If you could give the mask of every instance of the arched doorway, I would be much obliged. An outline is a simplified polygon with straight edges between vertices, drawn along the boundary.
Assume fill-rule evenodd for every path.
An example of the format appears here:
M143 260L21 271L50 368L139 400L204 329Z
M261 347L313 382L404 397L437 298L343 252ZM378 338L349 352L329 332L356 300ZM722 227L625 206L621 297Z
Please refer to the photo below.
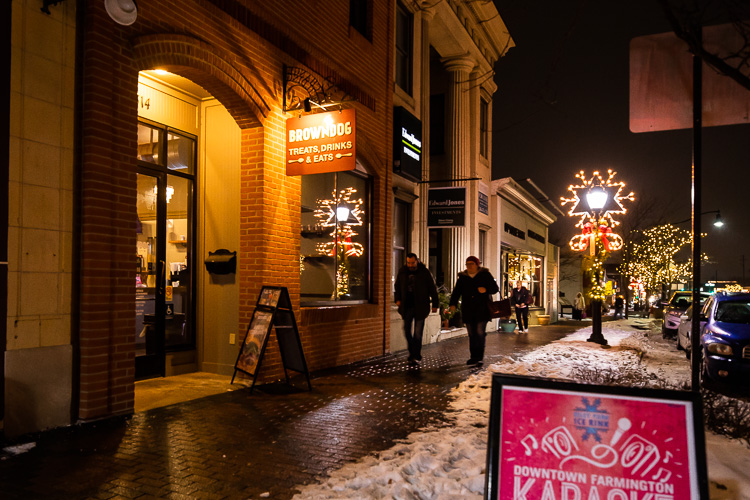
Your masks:
M186 78L164 71L142 71L139 75L138 117L136 262L135 293L135 359L136 379L169 376L205 370L215 373L226 372L234 360L236 345L231 343L238 333L239 288L235 275L219 276L208 275L202 263L208 252L223 248L237 250L239 243L239 191L241 132L239 126L224 106L201 86Z

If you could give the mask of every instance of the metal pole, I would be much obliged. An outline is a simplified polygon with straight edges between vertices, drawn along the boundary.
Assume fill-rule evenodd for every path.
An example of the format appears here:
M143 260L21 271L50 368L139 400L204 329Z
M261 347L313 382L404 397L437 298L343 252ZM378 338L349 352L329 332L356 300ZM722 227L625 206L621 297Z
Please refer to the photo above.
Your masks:
M601 299L592 299L591 303L592 309L592 334L586 341L597 343L603 346L607 346L608 344L607 340L603 337L602 330L602 318L601 314L602 308L602 303ZM596 224L594 244L595 248L595 258L598 262L600 255L600 236L599 232L600 222L600 214L597 212L596 219ZM595 286L598 287L601 279L599 267L598 266L594 276L595 282Z
M701 211L702 163L702 60L697 55L693 55L693 153L692 186L693 199L692 214L692 262L693 266L692 297L691 350L691 388L693 392L700 392L700 372L702 355L700 337L700 295L701 275L700 271L701 261ZM695 29L699 44L702 44L702 26Z

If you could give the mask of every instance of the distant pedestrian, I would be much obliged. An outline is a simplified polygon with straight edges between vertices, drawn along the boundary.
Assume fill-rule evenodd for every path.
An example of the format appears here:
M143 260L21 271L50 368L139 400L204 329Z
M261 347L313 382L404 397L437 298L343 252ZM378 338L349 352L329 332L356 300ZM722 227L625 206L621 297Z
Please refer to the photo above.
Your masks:
M480 266L479 258L471 256L466 259L466 269L458 274L458 278L450 298L450 312L455 311L460 297L461 301L461 316L468 332L470 348L470 358L466 365L482 364L484 355L486 334L486 326L490 318L488 303L492 295L498 292L499 288L494 278L488 269Z
M439 302L439 296L433 276L427 267L419 261L417 255L409 252L406 259L406 265L399 270L395 284L394 297L399 313L403 319L403 327L409 351L408 363L413 366L422 360L421 351L425 319L429 314L431 309L433 313L438 312Z
M614 303L615 310L614 315L614 319L622 319L623 317L624 304L624 300L622 296L618 295L615 300L615 305Z
M585 300L581 292L578 292L574 300L573 309L573 319L578 320L583 319L583 315L586 307Z
M514 306L515 310L518 329L517 333L524 333L528 332L528 307L533 301L533 300L528 290L523 285L522 281L518 280L516 283L516 287L511 291L511 304Z

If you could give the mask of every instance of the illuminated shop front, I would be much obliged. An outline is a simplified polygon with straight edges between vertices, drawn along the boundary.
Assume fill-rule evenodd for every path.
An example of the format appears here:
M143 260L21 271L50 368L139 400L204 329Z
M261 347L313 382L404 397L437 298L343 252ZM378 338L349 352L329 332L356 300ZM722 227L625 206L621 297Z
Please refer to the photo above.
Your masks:
M501 289L504 297L509 296L518 281L522 282L523 286L527 288L534 299L533 307L537 307L542 304L541 299L544 293L543 288L544 284L542 278L542 273L544 265L544 257L532 254L520 253L516 250L508 248L504 248L502 252L502 267L503 269Z
M518 280L529 290L534 301L530 308L530 322L535 325L538 315L549 315L552 321L556 321L558 309L559 248L549 242L549 227L563 213L554 205L540 202L548 197L529 180L519 181L509 178L492 181L492 190L493 224L498 228L495 234L498 240L499 252L493 256L497 259L499 272L498 282L503 297L509 297Z
M392 95L388 94L390 67L390 9L369 10L355 27L349 15L329 16L323 22L310 24L321 6L284 0L271 3L185 0L180 16L163 16L173 7L168 1L154 0L126 25L113 19L101 2L80 9L80 76L75 101L81 153L75 166L75 225L80 243L72 286L76 321L70 348L73 352L73 420L86 420L133 412L137 379L201 371L230 376L263 286L287 287L309 370L318 370L385 354L389 333L383 314L390 268L383 249L390 236L387 195L392 187L389 168ZM272 335L265 352L259 384L284 377L280 348ZM333 125L289 126L288 122L328 113ZM350 2L329 0L325 10L345 14ZM317 135L335 139L324 147L303 144ZM351 162L347 168L315 169L336 162ZM215 266L219 254L233 265ZM295 11L295 16L281 19L277 13ZM361 126L346 117L356 114Z

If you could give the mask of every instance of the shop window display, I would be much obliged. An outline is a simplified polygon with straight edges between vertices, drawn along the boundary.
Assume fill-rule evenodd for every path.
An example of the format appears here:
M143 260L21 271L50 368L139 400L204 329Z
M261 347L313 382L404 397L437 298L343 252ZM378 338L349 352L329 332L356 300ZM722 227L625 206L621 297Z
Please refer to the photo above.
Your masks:
M541 301L542 287L541 283L542 267L543 261L541 257L527 254L519 254L515 252L503 252L503 263L505 271L503 274L503 296L510 296L512 290L518 280L522 281L523 286L527 288L534 299L534 306L541 306Z
M369 182L355 173L339 172L333 173L307 175L302 177L301 250L300 262L301 282L301 297L303 302L340 301L365 301L369 299L370 235Z

